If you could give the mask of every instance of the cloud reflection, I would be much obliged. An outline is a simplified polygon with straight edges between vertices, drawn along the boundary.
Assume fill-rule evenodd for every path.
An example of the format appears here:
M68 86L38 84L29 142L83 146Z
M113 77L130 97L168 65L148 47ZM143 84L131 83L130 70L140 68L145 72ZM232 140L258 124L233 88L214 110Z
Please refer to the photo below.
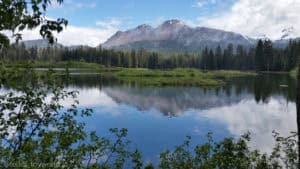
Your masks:
M80 104L80 106L85 107L92 106L105 106L114 107L118 105L113 99L104 92L97 88L88 88L77 90L79 89L73 88L68 88L67 91L78 91L79 93L77 96L76 100L78 100ZM73 103L73 99L64 99L62 103L63 105L68 106Z
M247 131L251 131L252 140L250 146L257 149L261 150L264 152L269 152L272 150L274 143L272 136L272 131L274 130L282 135L288 135L292 131L296 131L296 107L295 103L287 103L284 98L280 97L271 97L268 104L258 104L253 100L244 100L236 104L227 106L218 107L206 110L204 110L197 114L197 118L200 119L206 118L217 123L221 123L225 125L228 129L230 133L236 136L239 136L246 133Z

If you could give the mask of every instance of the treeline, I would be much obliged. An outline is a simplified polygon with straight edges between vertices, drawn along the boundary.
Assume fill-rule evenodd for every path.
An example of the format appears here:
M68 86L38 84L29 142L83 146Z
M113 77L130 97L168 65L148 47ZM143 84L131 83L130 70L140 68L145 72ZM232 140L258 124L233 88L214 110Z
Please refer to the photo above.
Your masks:
M298 63L300 52L300 42L292 41L284 48L274 48L272 42L268 40L259 40L256 47L246 48L240 45L236 47L230 44L224 50L220 46L214 49L205 48L202 52L196 53L164 53L147 51L144 49L125 51L118 51L110 49L83 47L72 48L60 47L54 47L40 48L34 47L26 49L24 44L16 45L11 45L10 47L1 49L0 54L1 60L16 61L28 60L49 61L79 61L96 63L104 65L108 67L112 66L125 67L140 67L154 69L168 69L180 67L188 67L197 68L205 70L228 69L245 70L272 71L288 71L294 68Z

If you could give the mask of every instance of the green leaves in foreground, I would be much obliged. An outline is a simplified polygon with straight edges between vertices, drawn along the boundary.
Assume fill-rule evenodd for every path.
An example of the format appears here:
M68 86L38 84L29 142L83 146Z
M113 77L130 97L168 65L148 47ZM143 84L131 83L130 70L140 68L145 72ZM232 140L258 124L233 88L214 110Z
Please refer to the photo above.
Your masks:
M60 33L63 29L68 24L67 20L63 18L59 18L55 20L45 17L46 12L48 7L53 3L61 4L64 0L33 0L29 1L25 0L1 0L0 7L0 31L6 30L7 31L12 31L13 35L17 41L21 40L22 38L21 32L27 29L31 30L40 26L39 30L40 34L43 38L48 39L50 43L53 43L55 40L53 33L54 32ZM7 45L7 38L5 34L0 34L0 45Z
M0 66L0 83L1 87L0 100L0 168L27 168L31 169L42 168L57 168L61 169L66 168L106 169L115 168L151 169L155 168L153 164L146 165L142 159L142 154L138 151L129 151L129 142L126 138L128 130L124 129L118 129L114 128L110 130L112 137L107 138L98 136L96 132L89 133L84 130L85 124L76 120L77 117L85 117L91 115L92 109L77 108L79 103L76 100L77 91L66 91L58 80L53 77L53 72L42 73L38 73L29 67L22 70L10 69ZM207 143L191 147L190 142L191 138L187 137L186 141L181 145L177 146L173 151L166 150L160 154L160 160L157 167L163 169L272 169L287 168L294 169L299 168L299 161L297 151L298 144L295 133L288 137L281 137L278 133L274 133L276 144L273 151L270 155L266 154L261 154L259 151L250 149L249 144L250 139L249 134L245 135L238 139L227 138L219 142L214 141L211 134L209 132ZM66 104L65 99L70 99L74 101L70 103Z
M6 88L5 92L1 92L0 98L0 168L18 168L20 167L31 168L121 168L124 166L126 159L131 157L131 153L126 149L129 142L125 140L127 133L127 129L111 129L111 132L114 137L110 139L99 137L94 132L90 133L84 131L85 124L78 122L75 118L80 116L84 117L88 116L92 113L92 109L81 109L77 108L78 103L76 100L69 105L63 105L63 100L68 99L76 99L77 91L66 91L57 80L52 77L52 71L44 74L38 74L31 68L22 71L7 69L0 67L1 79L1 89Z
M184 144L179 146L173 151L165 151L160 156L161 160L158 168L167 169L179 169L183 168L188 169L215 169L219 168L226 169L277 169L286 168L295 169L299 168L299 163L297 151L297 133L290 133L293 135L286 137L282 137L277 133L274 132L274 137L276 144L273 151L270 155L266 154L262 154L257 150L253 150L249 148L250 134L245 135L236 140L232 138L226 138L219 142L213 141L211 133L207 134L208 142L202 145L198 145L191 151L192 147L190 147L190 138L188 137Z
M1 33L0 34L0 49L1 51L2 47L8 47L9 45L9 40L7 36Z

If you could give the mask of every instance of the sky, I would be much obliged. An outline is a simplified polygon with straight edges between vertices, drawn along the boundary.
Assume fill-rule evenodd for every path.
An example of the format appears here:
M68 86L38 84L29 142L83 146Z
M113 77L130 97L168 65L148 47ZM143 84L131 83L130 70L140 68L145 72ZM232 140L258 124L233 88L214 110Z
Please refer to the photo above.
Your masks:
M169 19L177 19L181 20L191 27L202 26L236 32L251 37L259 37L266 36L273 40L278 39L284 34L283 30L288 29L292 37L296 37L300 36L300 0L64 0L63 4L52 3L48 9L46 16L49 18L59 18L63 17L69 21L67 28L57 36L58 42L67 45L83 45L96 46L104 42L118 30L124 31L135 27L141 24L148 24L154 27ZM38 35L38 30L23 31L23 40L29 40L42 38Z

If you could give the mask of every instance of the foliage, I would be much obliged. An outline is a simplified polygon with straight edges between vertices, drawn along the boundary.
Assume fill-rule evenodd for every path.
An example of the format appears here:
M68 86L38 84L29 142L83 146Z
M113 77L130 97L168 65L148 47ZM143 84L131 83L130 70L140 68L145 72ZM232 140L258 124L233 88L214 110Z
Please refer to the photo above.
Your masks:
M3 47L8 47L9 45L9 41L8 37L1 33L0 34L0 49L1 51Z
M61 4L64 0L54 0L56 1L48 0L33 0L29 1L23 0L2 0L0 4L0 31L5 30L13 31L12 32L15 37L17 41L21 39L20 31L27 29L32 29L40 26L40 33L43 38L49 39L49 42L52 43L54 42L54 37L52 32L55 31L59 33L63 30L63 26L67 26L67 20L60 18L56 20L52 20L46 17L45 13L49 5L54 2ZM6 46L9 42L7 38L6 38L4 34L0 34L0 44L5 44Z
M127 134L127 129L110 129L111 133L115 135L115 139L110 140L106 138L98 137L94 132L88 133L84 131L84 123L77 122L75 117L79 116L84 117L88 116L92 113L92 109L81 109L77 108L78 103L76 100L69 106L66 107L60 103L67 98L76 98L77 92L73 91L65 91L58 81L52 78L52 72L42 75L37 75L33 69L29 68L24 71L18 71L1 67L0 71L2 76L0 80L2 88L9 87L7 93L1 93L0 100L0 159L0 164L1 168L12 168L17 167L36 168L40 168L39 165L46 165L46 168L107 168L122 168L127 158L135 155L126 150L129 142L124 139Z
M298 67L297 67L293 69L292 69L289 74L291 74L289 75L295 78L297 77L298 71Z
M160 154L160 159L159 168L164 169L214 169L218 168L227 169L277 169L286 168L295 169L299 168L299 163L297 146L298 146L296 133L292 133L292 135L288 137L282 137L277 133L274 132L274 137L276 141L276 145L271 155L266 154L262 154L257 150L251 150L248 145L250 138L250 134L247 134L236 140L232 138L226 138L219 142L213 141L211 133L208 133L208 142L204 144L195 146L193 152L190 151L190 137L181 145L176 147L174 151L168 150Z

